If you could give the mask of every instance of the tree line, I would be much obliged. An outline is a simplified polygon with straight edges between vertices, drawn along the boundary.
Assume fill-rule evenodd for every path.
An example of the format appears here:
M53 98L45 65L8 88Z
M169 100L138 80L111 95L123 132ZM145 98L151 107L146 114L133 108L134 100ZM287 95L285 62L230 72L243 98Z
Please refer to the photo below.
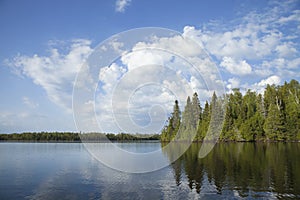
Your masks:
M239 89L233 89L232 93L219 97L214 93L210 102L206 101L203 108L201 105L197 93L193 94L192 98L188 97L182 113L176 99L173 111L161 133L161 141L166 142L173 140L185 140L202 141L209 134L213 135L215 133L208 133L212 130L218 130L218 127L221 127L221 134L218 140L221 141L300 141L300 87L299 82L295 80L291 80L288 84L286 81L283 85L267 85L263 94L258 94L257 92L249 90L243 95Z
M153 140L159 140L161 135L157 134L152 135L142 134L135 134L121 133L117 134L109 133L84 133L62 132L25 132L23 133L1 134L0 135L0 141L26 141L41 142L45 141L54 142L58 141L67 142L81 142L81 140L94 142L101 141L107 139L111 140L112 141L130 141Z

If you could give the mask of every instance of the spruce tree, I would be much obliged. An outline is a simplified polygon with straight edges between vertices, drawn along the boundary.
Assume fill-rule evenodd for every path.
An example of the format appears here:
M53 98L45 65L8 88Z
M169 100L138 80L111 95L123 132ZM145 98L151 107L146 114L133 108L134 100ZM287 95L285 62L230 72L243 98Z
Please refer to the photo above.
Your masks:
M173 112L172 113L168 120L167 124L162 131L161 138L161 140L167 142L167 141L171 141L176 135L178 131L180 126L181 116L180 108L179 107L178 102L179 101L175 100L175 104L173 108Z
M190 140L191 138L192 131L194 130L193 125L193 112L192 103L190 97L188 96L186 103L185 108L182 114L182 121L179 132L179 138L177 139L184 140Z
M210 120L210 106L208 102L209 101L206 101L204 106L203 113L201 115L201 119L200 119L198 128L197 133L197 139L200 141L202 141L206 135L206 133L207 133Z
M269 105L268 113L264 126L264 130L266 135L269 140L282 140L286 139L283 134L284 134L285 131L283 114L276 104L273 103Z
M202 110L198 96L199 95L195 92L193 95L192 100L192 124L193 128L197 128L199 123L199 121L201 118L201 114Z

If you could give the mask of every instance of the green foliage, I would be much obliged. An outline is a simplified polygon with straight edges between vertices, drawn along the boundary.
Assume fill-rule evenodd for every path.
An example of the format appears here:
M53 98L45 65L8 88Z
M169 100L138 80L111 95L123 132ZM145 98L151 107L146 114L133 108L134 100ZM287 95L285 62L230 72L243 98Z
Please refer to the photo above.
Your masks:
M174 138L178 131L181 123L180 121L181 119L181 114L177 99L176 101L175 99L175 104L173 108L173 112L169 118L168 121L168 125L164 127L164 128L161 134L161 141L170 141Z
M0 141L29 141L40 142L49 141L53 142L58 141L63 141L76 142L80 141L80 138L78 133L66 132L42 132L38 133L24 132L24 133L17 134L19 133L7 134L0 134Z
M106 134L102 133L84 133L58 132L45 132L35 133L25 132L27 133L23 133L17 134L19 133L7 134L0 134L0 141L21 141L44 142L81 142L81 140L94 142L101 141L108 139L112 141L130 141L151 140L160 140L160 135L158 134L151 135L147 134L129 134L125 133L115 134L110 133Z
M219 140L224 141L263 141L267 140L280 141L296 141L300 140L300 84L295 80L291 80L290 83L286 83L282 86L268 85L267 86L263 95L249 90L243 96L239 89L233 89L233 93L227 94L224 98L218 97L214 93L210 102L206 102L202 110L197 93L193 94L192 101L189 96L182 114L182 119L176 117L176 125L180 124L180 128L174 129L174 125L170 126L174 120L174 112L169 120L169 124L164 129L161 136L164 141L170 141L178 132L177 140L188 140L201 141L207 136L214 138L212 130L218 130L223 119L222 116L224 116L224 122ZM222 107L226 99L226 113L224 113ZM191 139L191 136L196 130L196 137ZM174 107L179 106L176 103Z
M274 104L270 104L269 107L268 111L268 115L265 122L264 126L264 130L268 139L273 140L286 140L286 138L284 135L285 131L284 120L283 112L281 110L278 106Z
M198 116L194 116L194 106L191 100L190 101L190 97L188 97L184 111L182 115L182 123L179 130L178 135L176 138L176 140L192 140L191 136L194 135L196 128L196 122L195 124L196 119L194 118L199 118Z
M199 121L199 127L198 125L196 140L198 141L202 141L206 135L207 132L209 127L210 119L210 107L208 101L206 101L203 111L201 119Z
M262 115L260 113L256 113L255 115L245 121L241 126L241 133L244 140L249 141L255 141L264 140L264 136L265 137L263 128L264 124L264 119Z

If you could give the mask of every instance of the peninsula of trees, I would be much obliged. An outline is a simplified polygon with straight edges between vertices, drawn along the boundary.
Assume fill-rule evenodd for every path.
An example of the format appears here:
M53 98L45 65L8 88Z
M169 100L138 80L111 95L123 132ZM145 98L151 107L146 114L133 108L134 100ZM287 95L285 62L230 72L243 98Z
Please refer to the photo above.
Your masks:
M239 89L233 89L232 93L226 95L222 97L217 97L214 93L210 102L206 101L203 109L200 103L196 92L190 99L188 96L185 107L182 113L181 112L177 101L176 101L171 115L168 120L167 124L162 131L161 136L161 142L170 142L173 138L178 139L177 133L180 132L180 136L183 140L190 139L199 142L203 141L210 127L216 125L210 121L214 117L223 116L221 134L218 140L221 141L300 141L300 87L299 82L292 79L289 83L285 82L284 84L279 86L271 85L267 85L263 94L259 94L253 91L249 90L243 96ZM194 138L188 137L194 130L196 133ZM213 108L224 105L224 109L215 109Z

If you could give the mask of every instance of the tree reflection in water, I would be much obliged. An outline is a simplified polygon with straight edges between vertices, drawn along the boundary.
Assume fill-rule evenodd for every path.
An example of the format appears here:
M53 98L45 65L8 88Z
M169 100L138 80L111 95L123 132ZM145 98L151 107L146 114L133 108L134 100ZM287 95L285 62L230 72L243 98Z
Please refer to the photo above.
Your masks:
M204 158L199 158L198 153L202 143L194 143L188 149L178 160L172 163L172 167L174 171L176 183L179 187L185 177L188 181L188 185L191 190L196 190L197 193L201 193L201 190L206 183L203 179L207 178L209 184L214 185L219 195L226 190L237 191L239 196L246 197L250 195L258 197L266 192L272 193L278 198L289 197L300 198L300 143L218 143L210 153ZM163 152L172 160L173 153L178 151L186 145L182 143L174 143L172 147L167 150L163 148ZM166 144L161 144L164 148Z

